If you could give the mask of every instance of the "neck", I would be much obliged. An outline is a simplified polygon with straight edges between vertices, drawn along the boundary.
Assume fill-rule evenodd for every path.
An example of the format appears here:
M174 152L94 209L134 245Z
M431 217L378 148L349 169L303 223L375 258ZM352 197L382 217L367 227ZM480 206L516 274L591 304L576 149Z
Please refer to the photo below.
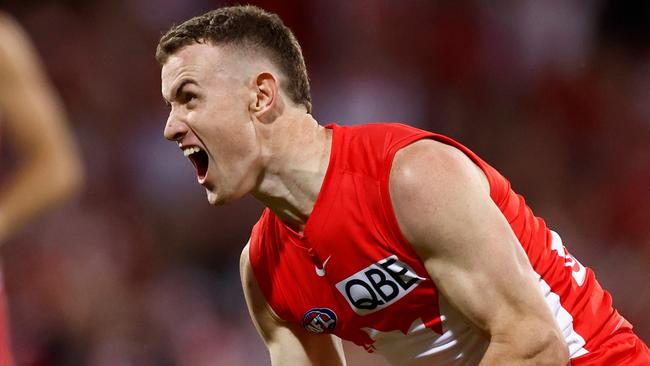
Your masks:
M272 123L265 125L259 136L264 140L263 147L264 170L258 184L251 194L270 209L284 222L295 230L302 232L320 191L327 170L331 150L332 132L318 124L312 116L303 112L290 116L284 116L277 119Z

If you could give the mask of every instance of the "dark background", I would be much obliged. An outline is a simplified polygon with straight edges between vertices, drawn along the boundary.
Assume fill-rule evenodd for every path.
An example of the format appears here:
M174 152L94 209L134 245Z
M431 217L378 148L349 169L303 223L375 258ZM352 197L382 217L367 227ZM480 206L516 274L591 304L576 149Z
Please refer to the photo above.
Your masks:
M650 342L649 291L650 261L650 1L485 1L253 1L251 2L279 14L294 31L302 45L311 77L315 117L322 123L336 121L345 125L367 121L401 121L448 135L463 142L509 178L513 186L554 231L558 231L573 254L595 271L601 284L613 294L615 307L636 326L639 336ZM266 352L248 319L239 283L237 258L262 207L249 197L226 207L210 208L189 161L162 134L167 111L160 94L159 68L153 57L159 35L175 23L226 3L198 0L4 1L3 7L17 17L32 36L50 76L61 93L80 142L87 171L87 184L82 194L60 210L47 216L1 249L11 309L13 343L19 365L268 365ZM379 364L357 360L360 353L353 351L352 365Z

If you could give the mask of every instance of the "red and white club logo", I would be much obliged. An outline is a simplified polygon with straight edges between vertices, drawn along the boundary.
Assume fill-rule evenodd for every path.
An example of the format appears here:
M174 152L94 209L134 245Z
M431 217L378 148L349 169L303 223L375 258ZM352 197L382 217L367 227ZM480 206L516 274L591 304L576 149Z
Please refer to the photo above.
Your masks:
M314 333L332 333L336 326L336 314L332 310L325 308L315 308L306 312L302 323L304 328Z

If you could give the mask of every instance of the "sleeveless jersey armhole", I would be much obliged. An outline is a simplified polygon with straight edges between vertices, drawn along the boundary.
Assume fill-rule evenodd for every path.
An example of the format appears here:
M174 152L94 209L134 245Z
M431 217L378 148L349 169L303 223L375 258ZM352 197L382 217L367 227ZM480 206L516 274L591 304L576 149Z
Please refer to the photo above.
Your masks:
M411 248L410 244L404 237L398 224L396 215L393 206L390 194L389 187L390 174L395 154L401 149L419 140L427 138L434 138L434 134L424 131L420 132L401 139L395 142L387 149L387 153L380 171L380 194L383 211L385 219L388 224L391 233L394 239L406 248Z
M264 232L263 226L268 224L268 214L265 209L260 219L255 225L251 233L249 248L249 262L251 266L254 277L263 296L269 308L279 320L286 322L291 318L287 315L290 312L286 306L286 298L280 293L283 291L276 291L276 287L282 288L274 285L274 276L268 272L269 267L267 255L271 254L264 250L260 233Z
M433 139L437 141L453 147L457 149L467 156L472 162L478 166L485 175L488 181L490 196L495 203L499 206L503 199L507 197L507 194L510 189L510 183L506 180L506 186L499 184L498 180L501 179L505 180L498 172L467 147L455 140L446 136L437 134L433 134ZM500 187L505 187L506 189L500 189Z

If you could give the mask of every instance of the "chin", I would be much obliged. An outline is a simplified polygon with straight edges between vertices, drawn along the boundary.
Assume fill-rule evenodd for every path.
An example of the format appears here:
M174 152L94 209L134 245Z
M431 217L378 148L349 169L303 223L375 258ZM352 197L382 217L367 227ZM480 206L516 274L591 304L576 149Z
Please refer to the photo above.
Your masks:
M223 192L221 192L217 193L206 189L207 199L210 205L215 206L221 206L239 198L239 197L234 196L231 194L227 194Z
M242 197L247 193L246 191L240 192L236 191L224 192L217 192L207 189L206 188L207 199L210 205L216 206L220 206L236 200Z
M227 201L222 198L225 198L221 195L219 195L206 189L207 199L210 205L217 206L224 205Z

